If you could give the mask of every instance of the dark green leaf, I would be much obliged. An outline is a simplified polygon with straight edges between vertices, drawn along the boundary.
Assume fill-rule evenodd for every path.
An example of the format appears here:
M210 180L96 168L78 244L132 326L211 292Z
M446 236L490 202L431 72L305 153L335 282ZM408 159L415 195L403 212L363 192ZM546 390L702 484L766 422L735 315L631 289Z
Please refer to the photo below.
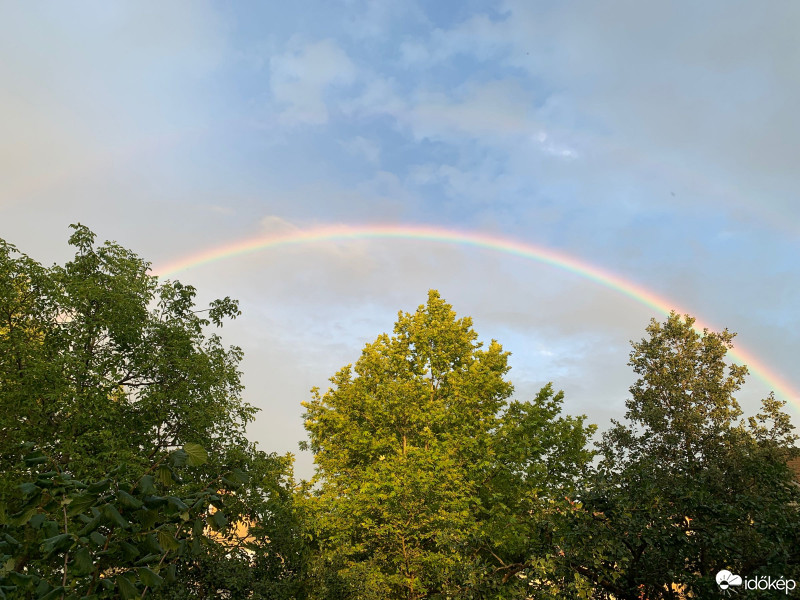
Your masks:
M162 577L148 567L142 567L137 570L139 577L144 584L152 588L156 588L160 586L163 581Z
M41 491L41 488L36 485L37 484L30 482L20 484L19 488L21 491L24 498L27 498L36 493Z
M160 545L164 550L169 551L174 550L178 548L178 543L174 536L169 531L163 530L158 530L158 541Z
M132 544L123 540L120 545L125 556L126 561L131 561L137 557L141 552Z
M138 499L123 490L118 491L118 496L122 505L128 508L134 509L138 509L142 507L143 503Z
M171 496L167 498L169 505L177 510L177 511L182 512L188 510L188 506L179 498L174 496Z
M37 596L38 600L53 600L62 596L67 590L67 588L59 586L52 589L47 593L41 596Z
M214 530L219 530L224 528L227 524L227 519L223 512L219 510L217 510L210 516L209 520L211 525Z
M106 478L97 482L87 485L87 492L90 494L98 494L107 490L110 486L112 482L111 479Z
M138 485L140 490L143 495L156 495L156 489L154 483L154 478L150 475L144 475L141 479Z
M73 536L68 533L64 533L45 539L42 543L42 551L47 555L64 550L70 547L73 542Z
M131 600L138 599L139 593L136 587L128 578L123 575L121 575L116 578L116 582L123 600Z
M85 511L97 501L97 496L93 494L85 493L73 498L68 507L68 516L73 517Z
M187 463L188 455L186 451L182 449L178 449L170 455L170 460L173 467L179 468L185 466Z
M144 537L143 542L146 549L149 553L158 554L163 553L163 549L159 543L155 534L149 534Z
M122 516L114 505L109 503L102 507L102 511L105 518L110 522L119 527L124 528L128 528L131 524L125 519Z
M74 575L81 576L89 574L93 569L93 565L90 550L85 547L80 547L75 553L73 562L70 570Z
M158 468L156 472L156 476L158 480L163 486L167 487L171 486L174 482L170 469L166 466L162 466Z

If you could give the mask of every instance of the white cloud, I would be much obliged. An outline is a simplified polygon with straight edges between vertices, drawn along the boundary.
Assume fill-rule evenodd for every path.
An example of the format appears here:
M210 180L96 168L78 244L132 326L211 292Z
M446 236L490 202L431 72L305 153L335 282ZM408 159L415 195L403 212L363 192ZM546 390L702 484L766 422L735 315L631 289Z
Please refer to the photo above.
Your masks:
M270 82L274 99L282 108L281 117L284 122L290 124L303 123L317 125L327 123L329 116L325 95L331 86L346 86L354 81L356 74L356 68L345 52L332 40L328 39L302 45L296 39L291 41L289 52L270 58Z
M421 93L407 117L417 137L451 137L455 135L486 139L511 136L516 137L530 131L532 126L532 100L529 94L515 82L502 80L469 85L459 98L454 99L443 93Z
M344 149L351 154L362 157L372 164L377 165L380 160L380 146L374 141L365 139L361 135L349 140L340 142Z

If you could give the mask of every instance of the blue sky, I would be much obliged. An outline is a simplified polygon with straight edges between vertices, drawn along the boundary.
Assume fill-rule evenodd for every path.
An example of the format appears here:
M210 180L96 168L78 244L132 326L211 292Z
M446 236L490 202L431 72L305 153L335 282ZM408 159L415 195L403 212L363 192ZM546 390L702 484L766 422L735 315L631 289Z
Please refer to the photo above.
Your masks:
M0 235L44 263L67 258L68 223L83 221L103 239L115 239L156 264L255 235L333 224L426 224L485 233L552 248L620 275L676 302L707 322L739 332L738 342L800 388L796 357L800 354L800 204L796 157L800 154L798 4L777 1L766 7L748 2L373 2L347 1L291 3L16 3L0 7L0 132ZM303 435L300 403L342 365L356 360L363 344L390 329L399 309L412 311L436 287L460 314L471 315L483 340L497 338L512 354L511 378L522 398L550 379L566 392L566 411L586 414L602 427L622 415L632 375L626 365L630 339L640 339L653 311L577 276L513 257L431 243L365 240L260 253L176 275L197 286L203 299L229 295L240 298L245 314L221 333L244 348L246 395L263 412L250 431L266 449L292 452ZM767 389L755 380L740 395L746 410L752 413ZM300 456L297 466L308 474L309 458Z

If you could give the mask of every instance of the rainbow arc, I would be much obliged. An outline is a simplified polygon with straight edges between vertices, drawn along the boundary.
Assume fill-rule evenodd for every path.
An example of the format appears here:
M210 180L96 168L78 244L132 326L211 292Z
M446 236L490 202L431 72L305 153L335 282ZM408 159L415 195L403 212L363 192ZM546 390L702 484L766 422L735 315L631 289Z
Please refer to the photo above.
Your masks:
M169 276L184 270L264 250L330 241L342 241L362 239L387 239L416 240L468 246L526 258L570 272L613 290L666 316L672 309L684 315L688 312L670 300L611 272L557 251L525 242L479 233L428 226L378 225L352 226L343 225L327 225L307 229L260 236L205 250L166 264L154 270L155 274L162 277ZM728 353L734 360L747 365L751 373L760 379L780 397L800 408L800 394L778 373L745 349L738 347ZM698 319L694 324L695 330L714 329Z

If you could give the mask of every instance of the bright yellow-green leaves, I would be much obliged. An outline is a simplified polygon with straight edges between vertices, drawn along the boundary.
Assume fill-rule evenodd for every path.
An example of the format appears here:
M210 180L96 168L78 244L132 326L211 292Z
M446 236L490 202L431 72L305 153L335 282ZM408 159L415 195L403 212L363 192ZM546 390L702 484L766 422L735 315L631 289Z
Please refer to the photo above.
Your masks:
M520 580L504 577L509 564L529 566L531 545L525 542L538 516L537 497L552 499L564 493L592 455L583 449L591 429L584 428L582 419L559 418L561 398L547 386L533 403L507 403L514 387L506 380L508 355L494 339L485 349L479 341L469 318L459 318L436 291L429 292L428 301L413 314L400 313L392 335L383 334L365 347L357 363L344 367L331 380L332 387L324 394L314 389L304 420L317 466L314 491L306 500L318 546L315 598L329 597L374 599L471 598L481 590L498 598L497 586L511 589Z

